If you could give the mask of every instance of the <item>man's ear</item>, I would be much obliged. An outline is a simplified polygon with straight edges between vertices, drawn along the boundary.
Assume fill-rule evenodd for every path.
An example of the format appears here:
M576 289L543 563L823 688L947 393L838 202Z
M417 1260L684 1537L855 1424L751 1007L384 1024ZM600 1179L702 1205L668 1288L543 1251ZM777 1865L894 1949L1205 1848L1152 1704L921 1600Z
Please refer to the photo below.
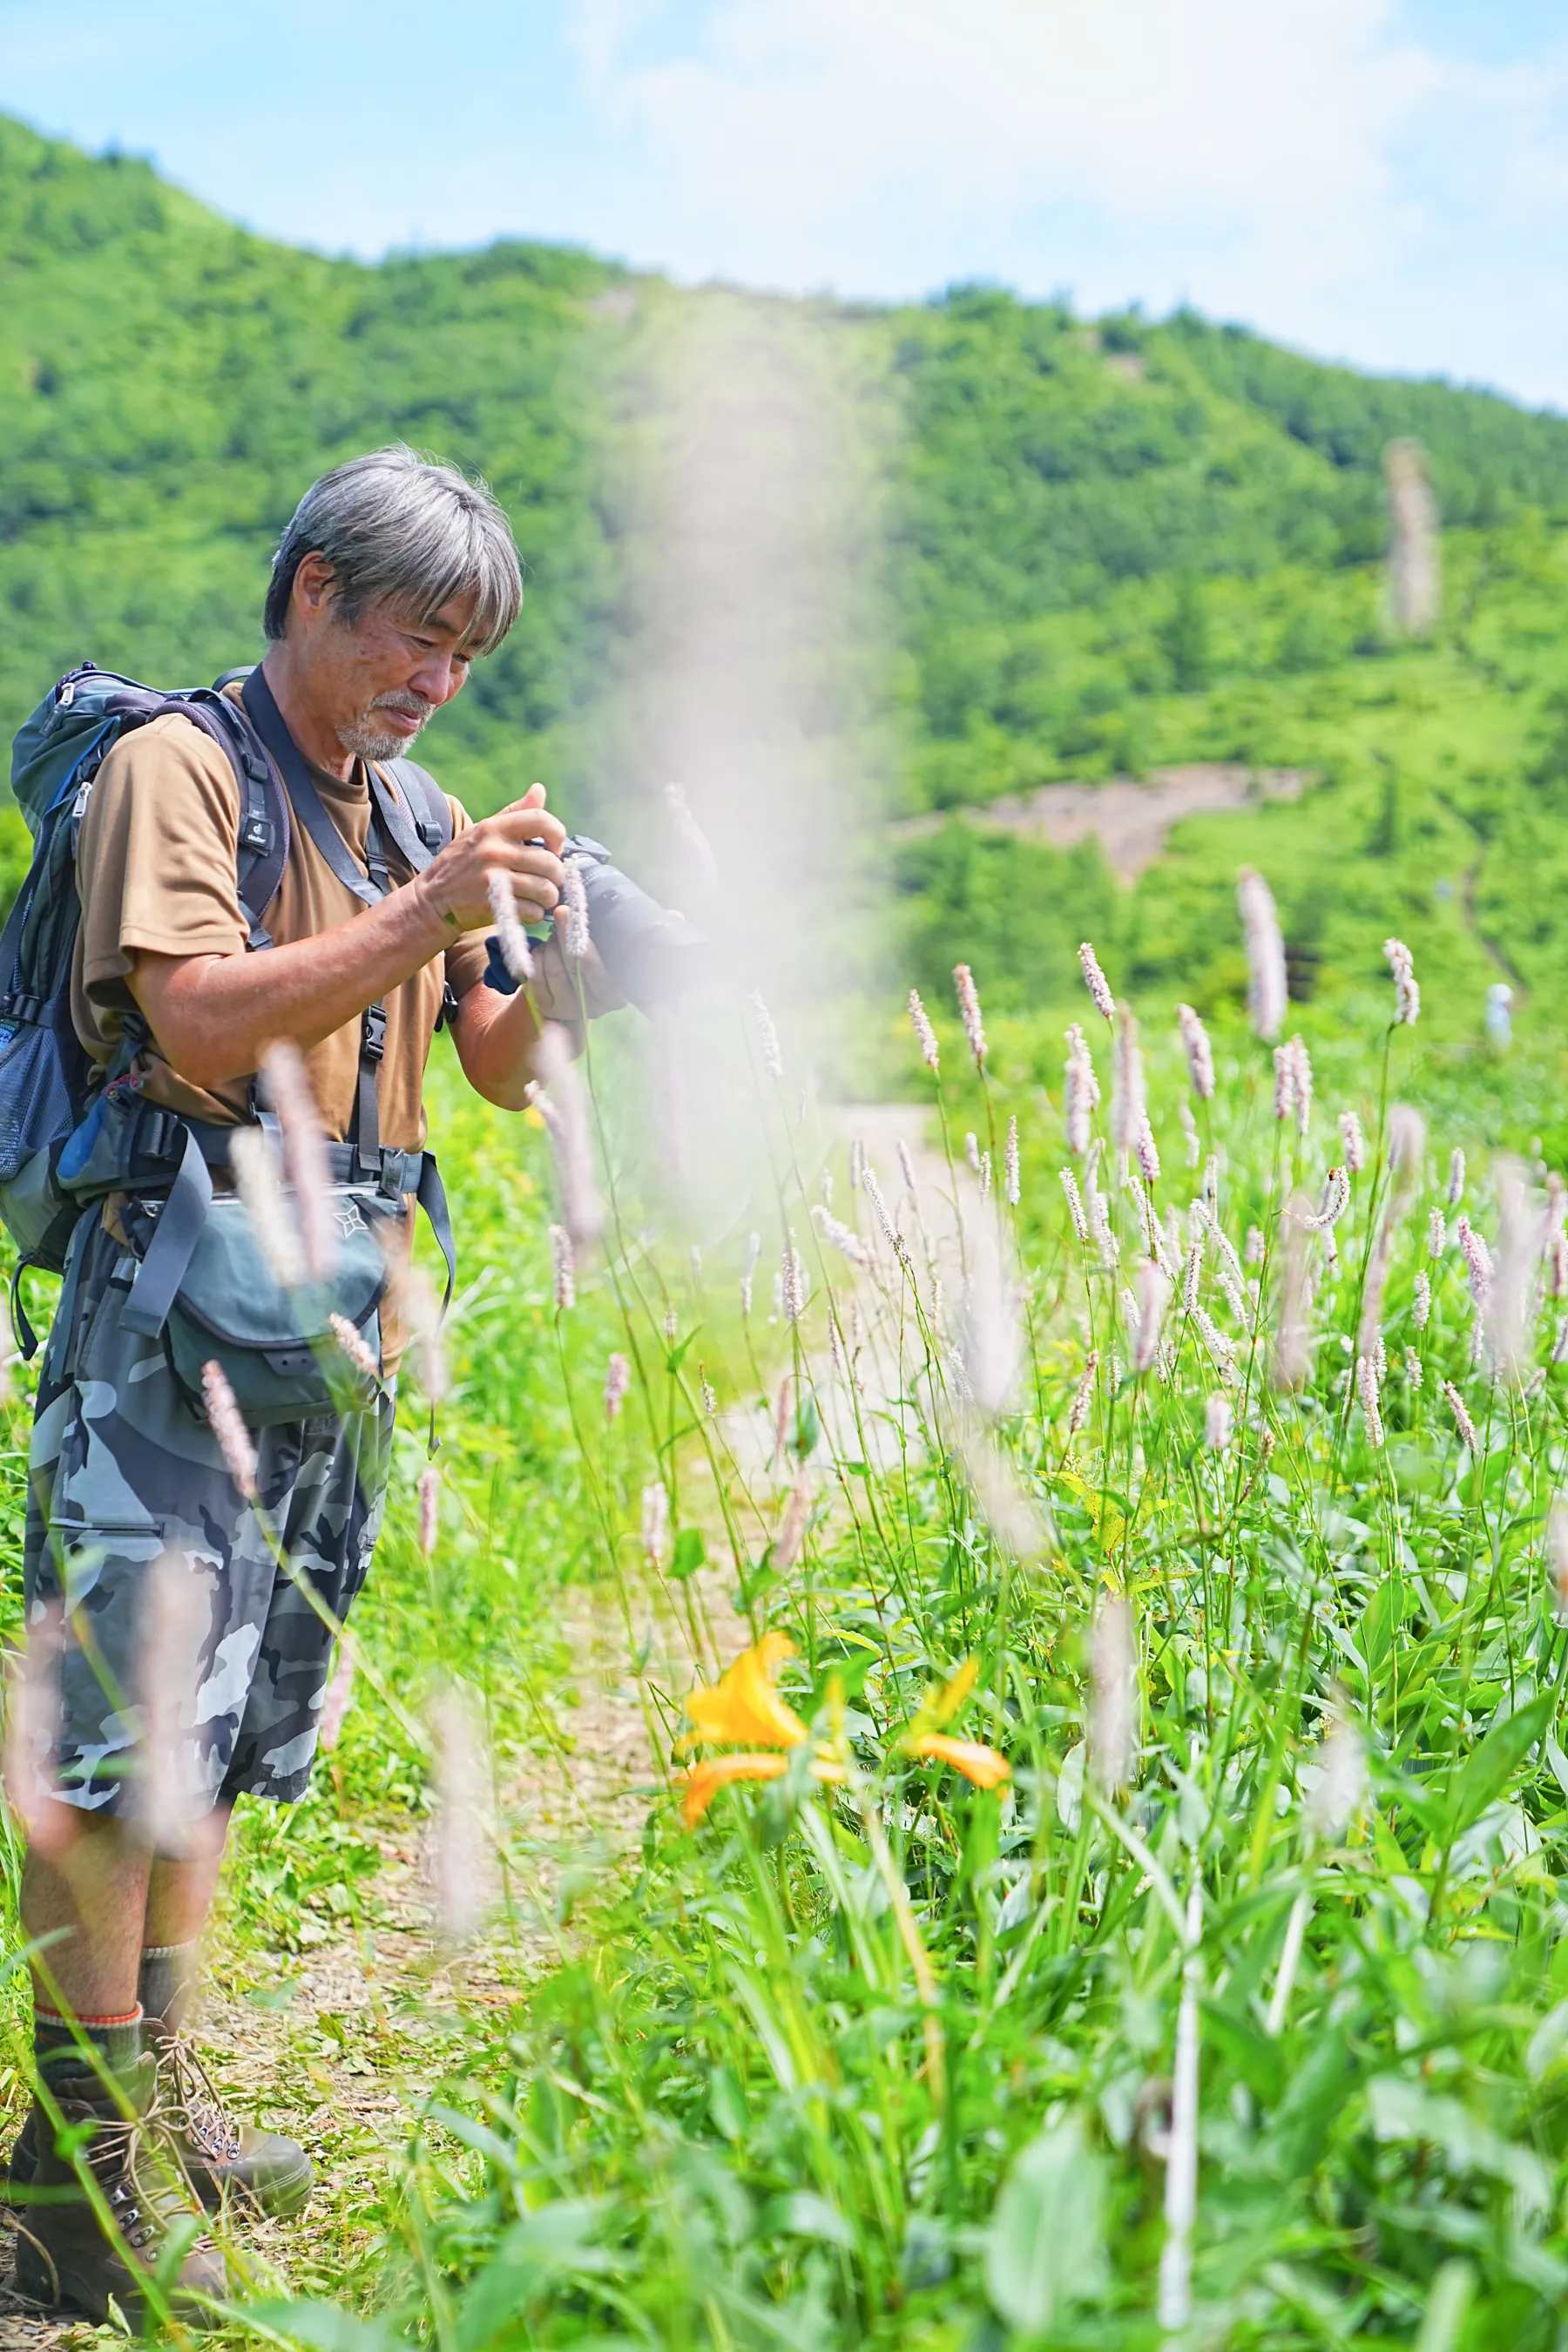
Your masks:
M330 617L337 592L336 575L329 560L319 551L310 551L301 560L295 572L290 593L290 606L308 630L319 626L322 621Z

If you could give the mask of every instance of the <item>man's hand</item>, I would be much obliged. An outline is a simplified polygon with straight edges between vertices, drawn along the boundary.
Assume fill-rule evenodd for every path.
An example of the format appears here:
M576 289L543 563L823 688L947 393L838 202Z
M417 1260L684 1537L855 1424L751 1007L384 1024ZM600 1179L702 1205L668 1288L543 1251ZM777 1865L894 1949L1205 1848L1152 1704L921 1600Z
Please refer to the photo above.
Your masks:
M559 854L566 836L563 821L545 809L543 786L535 783L522 800L460 832L410 887L449 929L460 931L488 927L492 921L489 888L490 875L499 873L511 881L520 921L526 927L549 920L560 901L563 871Z
M163 1054L192 1084L209 1088L254 1071L266 1045L287 1036L306 1051L410 977L463 930L489 925L489 877L498 871L510 879L523 922L549 920L560 898L562 824L543 808L543 788L536 784L520 803L464 831L420 875L349 923L261 954L174 956L139 950L129 984Z
M536 1010L543 1019L580 1029L584 1013L591 1020L625 1006L627 1000L613 982L595 947L590 942L582 959L568 957L564 946L570 918L564 907L557 910L552 936L535 952L530 990Z

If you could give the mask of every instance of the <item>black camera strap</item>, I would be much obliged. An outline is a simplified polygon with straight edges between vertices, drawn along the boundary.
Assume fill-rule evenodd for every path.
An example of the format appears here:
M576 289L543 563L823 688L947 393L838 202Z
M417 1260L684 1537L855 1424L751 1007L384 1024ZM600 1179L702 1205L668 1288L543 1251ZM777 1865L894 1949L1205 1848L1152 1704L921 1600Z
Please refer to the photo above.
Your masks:
M386 895L358 865L342 835L324 805L303 757L292 740L259 667L247 676L241 691L246 709L279 772L296 815L334 876L362 903L374 907Z

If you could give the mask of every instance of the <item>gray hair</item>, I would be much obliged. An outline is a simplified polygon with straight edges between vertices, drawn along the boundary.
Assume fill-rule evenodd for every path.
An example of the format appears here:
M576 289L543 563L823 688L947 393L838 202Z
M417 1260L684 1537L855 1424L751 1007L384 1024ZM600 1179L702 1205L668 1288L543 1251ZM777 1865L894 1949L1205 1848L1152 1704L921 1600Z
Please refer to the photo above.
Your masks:
M398 443L349 461L322 475L307 491L284 533L274 559L263 614L264 635L274 642L284 635L295 574L307 553L320 552L333 567L340 616L352 625L367 602L385 599L426 623L458 594L477 600L468 641L479 655L495 651L517 620L523 594L520 562L507 517L486 484Z

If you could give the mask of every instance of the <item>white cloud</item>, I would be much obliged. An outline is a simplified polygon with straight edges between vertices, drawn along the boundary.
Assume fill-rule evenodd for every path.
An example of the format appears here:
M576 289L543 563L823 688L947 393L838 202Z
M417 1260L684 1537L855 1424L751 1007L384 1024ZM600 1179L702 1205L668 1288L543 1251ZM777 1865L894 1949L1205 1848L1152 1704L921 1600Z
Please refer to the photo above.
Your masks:
M1308 348L1371 366L1444 370L1568 405L1568 26L1554 0L468 0L461 43L425 44L422 0L138 1L133 39L122 0L0 0L0 102L78 138L153 151L174 177L266 231L370 257L405 241L462 246L507 233L578 239L689 282L719 273L752 285L899 298L978 275L1039 294L1065 284L1089 310L1140 298L1157 312L1181 299ZM83 46L110 69L86 78L67 68Z
M994 233L1055 206L1088 207L1115 226L1143 224L1236 240L1258 272L1284 268L1320 278L1395 254L1419 226L1390 174L1389 143L1443 81L1441 63L1401 32L1390 0L714 0L691 35L649 58L652 11L637 0L576 0L598 102L645 138L665 175L664 205L709 220L715 263L782 282L884 288L895 255L922 243L934 260L975 231Z
M1561 215L1568 205L1568 145L1564 139L1564 119L1568 112L1568 46L1561 45L1524 65L1518 64L1462 76L1451 69L1444 80L1459 109L1485 111L1500 138L1501 166L1496 190L1498 212L1505 218L1540 223L1544 214Z

